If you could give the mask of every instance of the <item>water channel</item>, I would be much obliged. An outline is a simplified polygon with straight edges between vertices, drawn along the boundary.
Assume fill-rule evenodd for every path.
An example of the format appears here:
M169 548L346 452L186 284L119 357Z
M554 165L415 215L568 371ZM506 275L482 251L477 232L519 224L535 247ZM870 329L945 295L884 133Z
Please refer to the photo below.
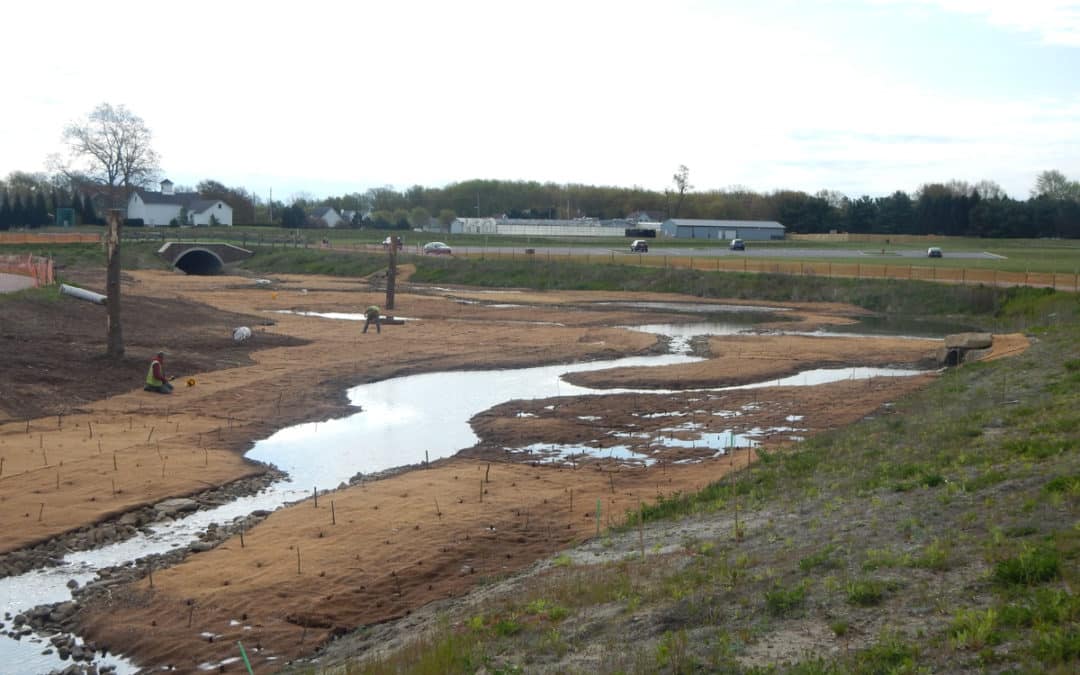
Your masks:
M348 391L349 402L360 410L346 417L297 425L281 430L255 443L246 456L257 461L274 464L289 476L258 494L150 528L148 533L98 549L67 555L60 566L0 579L0 603L11 616L39 605L70 600L69 579L82 585L95 578L98 570L188 545L212 522L227 523L261 509L270 510L310 496L314 488L321 490L336 488L359 472L370 473L450 456L478 441L468 422L474 415L509 400L622 393L664 394L657 390L617 389L596 390L571 384L562 379L565 374L621 367L653 367L700 361L686 352L689 339L695 335L726 334L747 330L745 321L731 321L683 326L661 325L636 327L647 332L669 336L674 353L597 362L492 371L459 371L413 375L354 387ZM51 645L35 634L16 640L5 635L0 638L0 659L5 674L36 675L68 666L55 653L43 654ZM846 379L912 375L921 371L857 368L808 371L786 378L737 387L808 386ZM703 432L697 442L721 452L728 446L754 444L753 434L715 433ZM97 657L98 665L113 665L118 673L134 673L138 668L121 657ZM616 456L616 449L594 450L606 456ZM589 447L574 447L570 453L590 452Z

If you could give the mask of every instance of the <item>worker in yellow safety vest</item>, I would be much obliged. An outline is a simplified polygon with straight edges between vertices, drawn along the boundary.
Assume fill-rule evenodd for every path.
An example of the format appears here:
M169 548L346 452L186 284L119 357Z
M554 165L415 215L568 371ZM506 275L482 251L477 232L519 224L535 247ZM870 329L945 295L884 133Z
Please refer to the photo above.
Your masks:
M163 364L165 355L165 351L159 351L151 362L147 373L144 390L149 391L166 394L172 393L173 387L170 380L175 378L167 378L164 373Z

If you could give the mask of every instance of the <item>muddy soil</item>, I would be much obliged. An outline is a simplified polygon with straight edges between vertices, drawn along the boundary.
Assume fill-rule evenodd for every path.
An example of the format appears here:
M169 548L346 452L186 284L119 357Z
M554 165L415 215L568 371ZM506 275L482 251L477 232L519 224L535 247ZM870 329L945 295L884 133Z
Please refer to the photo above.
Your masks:
M399 286L395 313L410 320L362 335L360 322L303 317L288 311L351 312L384 300L382 292L368 281L280 275L267 287L241 277L191 277L159 272L135 272L124 283L129 347L147 356L162 344L173 353L172 370L184 383L172 396L149 395L138 386L146 363L133 355L130 374L85 358L70 359L70 349L94 332L66 315L100 311L83 304L60 312L23 308L19 324L37 325L36 334L5 320L3 333L19 347L3 368L69 373L71 388L52 385L53 404L38 395L36 411L50 415L25 421L30 404L5 409L10 421L1 425L0 549L7 552L168 497L189 494L263 470L240 457L250 443L296 421L322 419L347 410L343 390L350 385L412 373L441 370L517 367L651 353L665 347L656 337L620 326L701 319L596 303L635 300L696 302L657 294L492 292ZM408 614L434 600L459 596L481 582L504 576L622 520L627 510L659 495L699 488L754 457L744 449L718 457L693 447L661 450L649 467L613 461L541 462L541 457L505 451L532 442L610 442L613 429L663 435L665 420L650 413L690 416L710 431L769 429L764 446L777 451L803 437L865 416L924 381L922 377L835 383L819 387L701 393L614 395L503 404L478 416L473 423L482 443L454 458L377 481L367 481L276 512L240 541L236 537L155 575L152 590L147 580L112 588L108 599L82 605L77 618L86 637L129 654L143 667L170 665L185 673L235 655L235 640L243 639L257 672L269 672L356 627ZM758 343L751 337L712 338L698 348L716 357L694 366L589 374L595 384L681 389L792 375L808 365L911 365L926 362L938 345L937 341L772 336ZM791 307L805 328L828 320L849 321L859 310L843 306ZM240 322L256 330L250 343L233 346L230 330ZM34 377L19 380L33 391Z

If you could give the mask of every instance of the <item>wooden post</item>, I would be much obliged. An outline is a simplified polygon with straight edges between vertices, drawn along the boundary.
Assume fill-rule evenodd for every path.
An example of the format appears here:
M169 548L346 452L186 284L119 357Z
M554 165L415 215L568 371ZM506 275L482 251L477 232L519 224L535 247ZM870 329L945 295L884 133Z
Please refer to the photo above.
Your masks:
M336 525L336 515L334 502L332 499L331 501L332 524L332 525Z
M396 266L396 241L394 236L390 236L390 243L388 255L388 259L387 280L385 305L387 310L392 310L395 306L396 280L397 271Z
M106 237L107 273L106 287L107 327L107 356L118 359L124 355L124 348L122 332L120 311L121 303L121 271L120 248L122 221L122 213L120 209L110 208L106 213L107 227Z

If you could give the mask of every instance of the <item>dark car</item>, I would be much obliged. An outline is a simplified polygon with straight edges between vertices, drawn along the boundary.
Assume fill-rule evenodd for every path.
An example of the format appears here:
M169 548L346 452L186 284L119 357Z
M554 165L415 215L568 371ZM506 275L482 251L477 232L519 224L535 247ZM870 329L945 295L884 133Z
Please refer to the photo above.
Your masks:
M729 246L730 250L737 251L745 251L745 242L741 239L732 239Z
M648 243L643 240L634 240L630 246L630 252L648 252Z
M452 248L443 242L429 242L423 246L422 250L424 255L452 255Z

